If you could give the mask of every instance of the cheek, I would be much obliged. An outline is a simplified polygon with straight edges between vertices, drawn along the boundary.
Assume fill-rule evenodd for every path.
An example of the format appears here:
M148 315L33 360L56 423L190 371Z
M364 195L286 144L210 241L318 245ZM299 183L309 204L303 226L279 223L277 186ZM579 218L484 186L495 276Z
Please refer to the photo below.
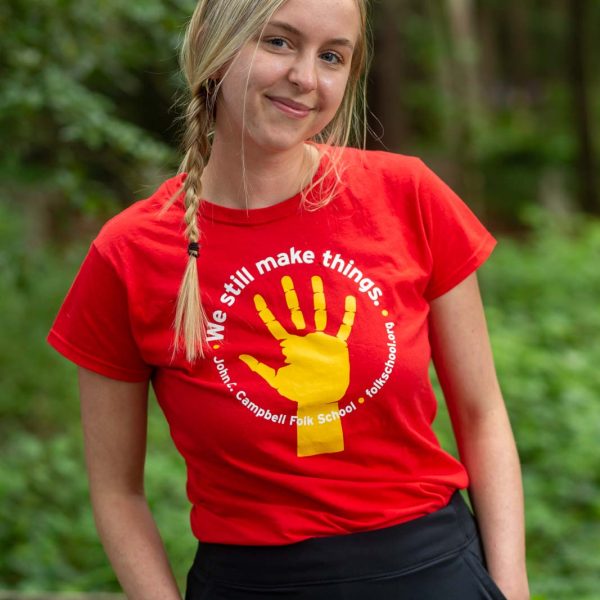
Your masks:
M321 87L322 93L327 102L328 106L331 110L337 110L343 99L345 93L348 80L348 76L341 76L338 74L333 74L322 78L321 83Z
M289 66L283 60L272 60L264 59L256 62L250 74L250 79L249 83L251 87L262 89L268 88L274 85L280 85L281 80L286 78L289 71Z

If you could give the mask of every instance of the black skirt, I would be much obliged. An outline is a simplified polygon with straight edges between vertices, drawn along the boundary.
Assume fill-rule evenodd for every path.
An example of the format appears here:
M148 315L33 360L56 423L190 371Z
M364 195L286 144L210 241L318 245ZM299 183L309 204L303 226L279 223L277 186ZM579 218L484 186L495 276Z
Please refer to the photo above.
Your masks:
M274 546L245 546L207 543L199 542L193 565L188 574L185 600L480 600L507 600L487 572L476 523L469 509L457 490L447 506L426 516L401 524L377 530L309 539L294 544Z

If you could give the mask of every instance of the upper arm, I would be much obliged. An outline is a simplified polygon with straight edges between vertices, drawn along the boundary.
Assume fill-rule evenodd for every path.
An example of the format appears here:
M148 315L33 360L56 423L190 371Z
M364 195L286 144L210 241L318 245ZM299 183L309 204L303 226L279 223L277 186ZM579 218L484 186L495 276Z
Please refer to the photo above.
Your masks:
M504 406L496 374L490 342L476 273L474 272L452 289L430 303L430 339L434 365L447 402L454 426L464 418L475 417Z
M122 381L106 377L80 366L78 372L82 420L86 460L92 495L105 492L143 493L143 476L146 446L148 390L148 381L134 383Z

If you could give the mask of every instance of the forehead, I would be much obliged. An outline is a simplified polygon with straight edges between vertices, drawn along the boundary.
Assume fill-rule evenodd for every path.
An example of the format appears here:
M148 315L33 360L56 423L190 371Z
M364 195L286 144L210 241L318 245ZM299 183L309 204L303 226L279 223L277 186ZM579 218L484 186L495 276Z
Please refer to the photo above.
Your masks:
M306 34L330 39L344 37L355 43L360 34L360 13L356 0L287 0L274 14L270 22L284 22L290 25Z

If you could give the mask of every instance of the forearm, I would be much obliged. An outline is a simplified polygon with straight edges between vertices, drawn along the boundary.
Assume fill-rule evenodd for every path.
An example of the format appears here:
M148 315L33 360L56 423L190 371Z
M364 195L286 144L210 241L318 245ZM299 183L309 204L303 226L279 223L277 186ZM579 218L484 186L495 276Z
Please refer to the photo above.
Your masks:
M524 600L529 598L525 559L524 504L520 465L515 442L503 403L497 403L496 408L472 418L461 426L466 435L460 435L459 446L461 458L470 476L469 493L479 525L489 572L509 600Z
M129 600L182 600L173 576L162 541L144 495L113 493L104 493L91 496L97 528L106 552L124 592Z

